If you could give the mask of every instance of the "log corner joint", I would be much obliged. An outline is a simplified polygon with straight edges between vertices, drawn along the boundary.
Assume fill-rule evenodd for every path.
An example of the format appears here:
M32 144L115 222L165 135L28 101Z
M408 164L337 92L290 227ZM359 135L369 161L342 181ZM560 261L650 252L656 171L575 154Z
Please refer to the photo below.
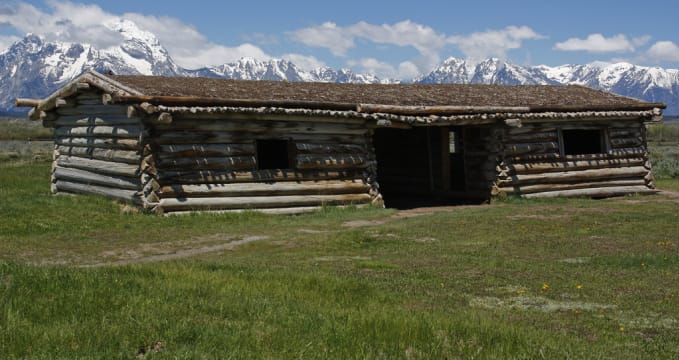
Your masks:
M522 126L522 124L521 119L515 118L511 118L509 119L505 119L504 122L507 126L517 128L521 128Z

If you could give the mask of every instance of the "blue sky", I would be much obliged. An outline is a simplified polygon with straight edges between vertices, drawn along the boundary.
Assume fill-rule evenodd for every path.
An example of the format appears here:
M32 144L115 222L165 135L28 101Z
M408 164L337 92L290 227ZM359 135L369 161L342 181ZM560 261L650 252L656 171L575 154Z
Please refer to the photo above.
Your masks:
M188 69L231 62L243 56L251 56L261 59L286 58L305 68L326 65L334 68L347 67L359 72L375 73L382 77L407 78L430 71L432 67L451 56L474 60L497 57L522 65L557 65L598 61L612 62L625 61L647 66L679 68L679 27L676 23L679 6L677 0L619 1L572 0L567 2L541 1L386 1L382 2L345 0L333 2L305 1L164 1L128 0L106 1L13 1L0 3L0 48L4 49L27 32L39 34L50 40L87 42L97 46L110 46L114 37L103 24L115 18L125 18L156 34L176 62Z

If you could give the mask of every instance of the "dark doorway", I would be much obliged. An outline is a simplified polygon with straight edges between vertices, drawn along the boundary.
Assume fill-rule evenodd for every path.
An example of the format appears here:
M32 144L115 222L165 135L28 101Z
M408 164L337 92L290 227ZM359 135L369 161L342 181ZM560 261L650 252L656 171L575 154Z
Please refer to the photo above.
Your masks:
M427 206L451 205L470 202L464 198L465 186L464 134L462 128L442 127L416 127L411 129L380 128L375 130L373 141L377 162L377 178L386 206L392 208L409 208Z

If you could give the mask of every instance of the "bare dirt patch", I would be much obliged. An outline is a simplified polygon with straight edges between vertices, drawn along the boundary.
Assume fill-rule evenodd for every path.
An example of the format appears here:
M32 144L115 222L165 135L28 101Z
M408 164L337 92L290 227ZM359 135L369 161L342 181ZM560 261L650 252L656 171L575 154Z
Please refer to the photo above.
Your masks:
M166 253L150 255L143 255L143 251L141 254L135 250L126 250L123 259L107 262L100 262L81 266L83 267L92 267L115 266L138 264L173 260L191 257L203 254L227 250L256 241L269 239L269 236L247 236L240 239L218 244L189 248L177 250L171 253ZM145 244L142 247L152 246L153 245Z

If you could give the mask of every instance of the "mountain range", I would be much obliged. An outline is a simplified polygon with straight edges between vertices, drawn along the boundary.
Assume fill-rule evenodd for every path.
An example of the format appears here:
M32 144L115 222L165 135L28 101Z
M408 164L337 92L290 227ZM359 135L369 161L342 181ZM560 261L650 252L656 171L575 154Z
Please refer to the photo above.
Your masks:
M414 79L403 80L381 79L374 75L356 73L348 69L335 69L323 67L307 71L286 60L276 59L264 61L252 58L244 58L232 63L192 70L183 68L175 63L155 35L141 29L131 21L120 19L104 25L120 33L123 40L119 45L100 50L88 44L48 41L41 37L29 34L0 54L0 112L14 112L13 100L18 97L43 98L88 69L119 74L139 74L146 75L208 77L232 79L366 83L392 83L397 82L430 83L467 83L516 85L525 84L544 84L555 85L578 84L652 102L663 102L667 104L666 115L679 115L679 69L667 69L634 65L629 63L593 63L581 65L543 66L522 66L494 58L473 62L453 57L449 58L428 73Z

